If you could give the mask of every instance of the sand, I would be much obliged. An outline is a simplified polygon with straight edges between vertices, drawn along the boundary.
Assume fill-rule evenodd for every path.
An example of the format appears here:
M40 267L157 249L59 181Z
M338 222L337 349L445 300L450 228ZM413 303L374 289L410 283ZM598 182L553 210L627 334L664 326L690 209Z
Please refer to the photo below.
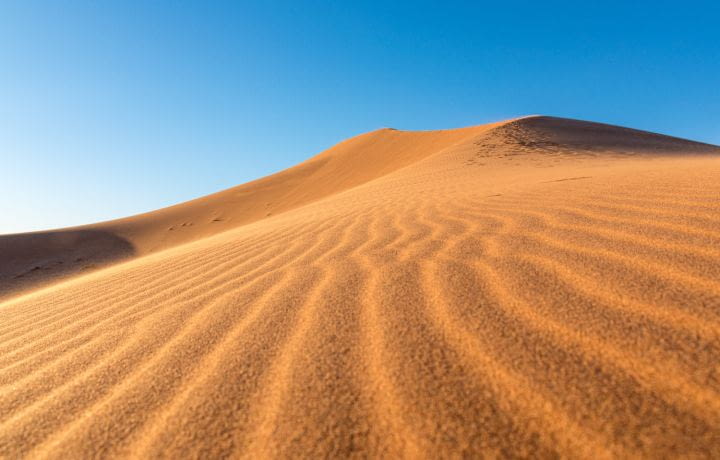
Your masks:
M190 202L138 216L76 228L0 237L0 457L264 458L271 457L544 457L595 458L720 457L720 148L625 128L549 117L528 117L501 123L454 130L411 132L383 129L352 138L287 171Z

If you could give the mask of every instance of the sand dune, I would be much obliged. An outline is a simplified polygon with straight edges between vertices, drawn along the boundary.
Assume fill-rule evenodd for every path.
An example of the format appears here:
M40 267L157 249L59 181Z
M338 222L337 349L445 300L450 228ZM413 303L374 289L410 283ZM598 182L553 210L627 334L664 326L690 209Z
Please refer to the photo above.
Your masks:
M528 117L495 124L447 131L407 132L385 129L352 138L289 170L206 197L139 216L77 228L0 237L0 440L0 457L212 457L552 457L593 458L720 457L720 148L636 130L550 117Z

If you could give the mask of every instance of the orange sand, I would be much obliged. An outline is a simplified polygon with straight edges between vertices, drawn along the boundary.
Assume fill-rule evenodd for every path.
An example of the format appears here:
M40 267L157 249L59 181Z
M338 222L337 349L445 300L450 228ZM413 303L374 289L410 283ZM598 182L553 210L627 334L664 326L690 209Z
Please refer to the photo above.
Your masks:
M207 457L404 457L517 456L598 458L720 456L720 148L618 127L547 117L528 117L502 123L454 130L412 133L386 129L354 137L287 171L199 199L139 216L77 228L0 237L0 457Z

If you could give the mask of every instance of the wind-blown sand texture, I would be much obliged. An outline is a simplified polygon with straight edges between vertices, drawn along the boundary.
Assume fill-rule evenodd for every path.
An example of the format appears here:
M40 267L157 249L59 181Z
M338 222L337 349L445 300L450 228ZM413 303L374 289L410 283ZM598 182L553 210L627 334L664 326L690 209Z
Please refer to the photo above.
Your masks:
M208 197L134 217L79 228L0 237L0 457L262 458L267 457L549 457L596 458L720 456L720 148L624 128L549 117L528 117L497 124L433 132L407 132L385 129L352 138L291 169Z

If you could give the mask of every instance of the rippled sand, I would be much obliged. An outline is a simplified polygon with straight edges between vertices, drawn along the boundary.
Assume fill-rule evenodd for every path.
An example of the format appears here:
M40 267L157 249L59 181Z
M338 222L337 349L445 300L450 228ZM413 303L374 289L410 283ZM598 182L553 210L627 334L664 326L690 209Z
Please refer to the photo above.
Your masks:
M384 129L353 138L290 170L204 198L140 216L73 229L0 237L0 457L252 457L455 457L466 456L598 458L720 456L720 148L617 127L546 117L529 117L502 123L448 131L408 132Z

